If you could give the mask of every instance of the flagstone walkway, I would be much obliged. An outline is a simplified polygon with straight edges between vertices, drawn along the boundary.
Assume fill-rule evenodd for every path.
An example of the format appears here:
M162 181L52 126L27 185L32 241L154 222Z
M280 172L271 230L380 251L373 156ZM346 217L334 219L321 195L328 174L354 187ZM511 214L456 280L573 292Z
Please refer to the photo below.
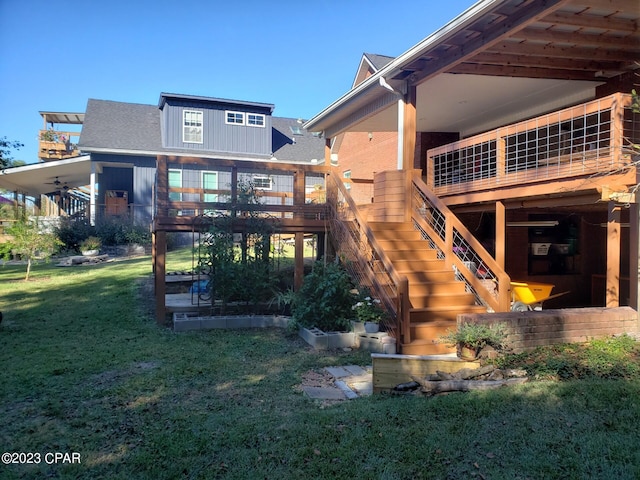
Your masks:
M302 386L302 389L308 397L315 400L334 401L353 399L363 396L371 395L373 390L372 381L372 372L371 367L362 368L356 365L349 365L338 367L327 367L323 370L323 374L328 378L329 382L317 382Z

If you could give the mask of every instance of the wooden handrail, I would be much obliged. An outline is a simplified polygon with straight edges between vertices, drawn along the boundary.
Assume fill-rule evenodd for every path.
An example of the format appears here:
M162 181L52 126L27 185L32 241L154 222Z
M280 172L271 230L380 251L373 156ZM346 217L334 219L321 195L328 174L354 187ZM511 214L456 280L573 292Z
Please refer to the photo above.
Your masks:
M336 169L332 168L329 175L328 188L328 196L333 202L337 202L337 192L339 191L365 237L372 251L383 266L385 271L393 283L396 291L395 307L396 321L395 329L396 337L406 343L410 342L410 307L408 278L397 272L389 258L376 240L373 233L366 220L360 213L357 206L342 182ZM381 293L382 287L375 276L375 272L369 270L360 257L361 268L367 273L370 280ZM338 212L337 205L333 205L333 211Z
M502 126L492 130L428 150L426 156L426 176L428 184L438 195L453 194L483 190L520 184L524 182L534 182L588 175L605 171L617 171L630 165L622 155L624 144L624 110L631 105L631 94L616 93L611 95L512 124ZM585 119L599 112L609 112L611 116L599 118L598 123L578 126L576 136L571 135L571 131L562 133L561 127L577 119ZM547 132L546 141L538 140L533 151L529 145L508 143L529 132ZM510 153L510 162L506 161L508 149ZM595 129L597 133L588 133L588 129Z
M413 185L445 219L445 238L435 231L420 213L420 206L415 204L415 198L412 194L412 218L423 229L429 233L431 238L445 256L445 263L449 266L454 266L488 306L496 312L510 311L511 294L510 289L510 277L457 217L449 209L444 202L431 191L423 181L419 169L411 173L413 177ZM497 298L490 292L483 281L474 274L459 256L454 253L454 231L458 234L475 253L479 258L483 267L493 273L497 288Z

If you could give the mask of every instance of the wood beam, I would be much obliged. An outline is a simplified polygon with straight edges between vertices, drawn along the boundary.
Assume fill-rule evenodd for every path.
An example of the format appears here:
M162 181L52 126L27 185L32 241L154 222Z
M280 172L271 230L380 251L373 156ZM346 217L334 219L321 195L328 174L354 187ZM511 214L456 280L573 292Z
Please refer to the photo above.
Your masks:
M495 220L496 224L495 227L495 259L498 264L503 270L505 269L506 249L506 211L504 203L498 200L495 205Z
M640 289L640 206L636 203L631 203L629 210L629 264L630 280L629 305L640 313L640 297L639 293Z
M628 48L637 49L640 39L640 35L634 34L623 36L609 36L589 34L576 30L572 32L567 32L535 28L528 28L519 32L511 38L512 40L529 41L536 41L548 43L557 43L572 44L576 46L585 47L601 48L614 47L617 49L624 49Z
M162 230L155 232L155 272L154 279L155 283L156 311L156 323L159 325L165 325L166 319L166 253L167 249L166 232Z
M509 17L507 21L498 22L496 26L485 31L471 40L466 42L456 51L449 51L441 58L430 63L423 71L415 73L409 77L410 84L416 85L428 78L449 70L471 58L481 50L485 50L513 35L516 32L527 27L565 5L568 0L548 0L542 10L539 2L532 2L523 7L515 14Z
M607 247L606 245L607 254L605 299L605 306L608 308L614 308L619 306L620 300L620 256L621 224L620 226L621 207L617 204L609 201L608 206L607 237Z
M502 41L494 44L485 49L486 52L504 53L509 54L516 52L521 55L543 56L561 58L588 59L598 61L620 61L633 64L640 55L640 45L635 48L626 50L618 49L601 49L577 46L542 45L508 41Z
M304 278L304 232L296 232L294 239L294 249L295 253L294 260L294 291L299 291L302 285Z
M514 198L551 196L549 202L562 201L558 195L566 196L569 192L573 192L575 196L588 195L594 195L593 204L601 199L596 188L601 187L603 176L593 176L588 178L575 178L567 180L560 180L537 183L525 184L502 188L494 188L490 190L451 195L449 196L436 192L448 206L463 205L473 203L492 202ZM636 172L631 170L618 175L612 174L606 176L607 182L612 185L635 185Z
M417 95L417 90L416 86L409 86L408 91L405 97L404 118L403 123L404 132L403 137L403 170L413 170L414 166L415 149L417 130L417 115L416 111Z
M554 12L539 20L545 23L549 23L553 25L562 25L575 26L583 28L593 28L608 31L615 31L620 32L633 33L638 31L638 23L632 19L617 18L599 15L582 14L578 14L566 12Z
M501 53L481 53L473 58L473 63L477 63L489 65L531 67L540 67L557 69L561 70L574 69L579 69L595 71L602 70L625 70L625 62L609 61L597 61L589 59L575 59L544 57L525 55Z
M502 66L464 63L457 65L448 71L449 73L460 74L468 74L515 77L555 79L568 80L584 80L582 81L597 80L593 71L588 71L565 69L539 68L535 67Z

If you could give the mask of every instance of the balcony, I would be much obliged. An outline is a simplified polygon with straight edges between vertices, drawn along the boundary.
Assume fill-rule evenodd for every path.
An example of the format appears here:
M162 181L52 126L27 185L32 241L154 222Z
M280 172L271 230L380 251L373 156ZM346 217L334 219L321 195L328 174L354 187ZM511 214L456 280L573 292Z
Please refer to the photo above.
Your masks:
M521 186L557 180L566 180L627 171L633 162L628 142L640 138L640 119L634 119L630 109L632 96L618 93L610 96L503 127L429 150L427 154L427 184L440 197L494 190L499 188Z
M47 130L40 130L39 137L39 152L38 156L41 161L58 160L79 156L80 154L77 144L80 134L79 132L58 131L49 129Z

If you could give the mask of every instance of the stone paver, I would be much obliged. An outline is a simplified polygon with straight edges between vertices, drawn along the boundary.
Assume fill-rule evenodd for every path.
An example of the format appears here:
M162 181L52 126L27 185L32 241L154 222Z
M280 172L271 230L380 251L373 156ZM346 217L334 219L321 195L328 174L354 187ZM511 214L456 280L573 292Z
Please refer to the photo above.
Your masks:
M371 395L373 391L371 367L365 368L355 365L337 367L326 367L324 370L334 378L333 386L303 386L302 389L311 399L320 400L337 400L354 399L360 396L366 396Z

